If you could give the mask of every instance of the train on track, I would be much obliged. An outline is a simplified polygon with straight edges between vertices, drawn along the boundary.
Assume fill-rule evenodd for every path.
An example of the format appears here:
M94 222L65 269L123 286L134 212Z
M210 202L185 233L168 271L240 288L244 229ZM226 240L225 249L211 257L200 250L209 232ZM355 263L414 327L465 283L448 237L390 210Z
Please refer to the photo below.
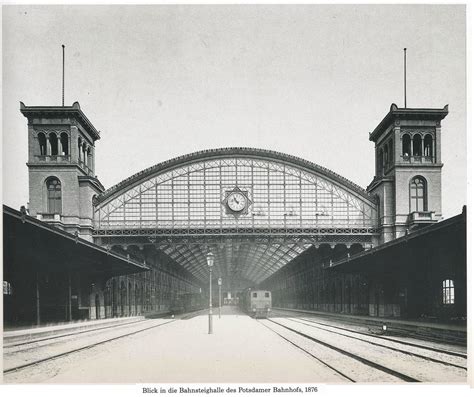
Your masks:
M250 290L245 291L242 295L242 299L240 299L240 302L242 310L248 313L251 317L258 318L267 318L271 311L272 303L272 296L271 291L261 290Z

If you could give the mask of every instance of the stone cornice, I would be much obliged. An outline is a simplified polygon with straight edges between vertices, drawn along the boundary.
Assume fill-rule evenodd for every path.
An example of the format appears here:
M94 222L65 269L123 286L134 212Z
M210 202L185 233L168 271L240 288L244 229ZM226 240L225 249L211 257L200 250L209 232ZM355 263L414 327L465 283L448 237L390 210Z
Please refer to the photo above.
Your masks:
M396 104L391 104L390 110L387 114L370 135L369 138L371 141L375 142L379 137L392 123L396 123L396 121L401 119L406 120L429 120L440 121L445 118L449 111L448 109L448 105L441 109L429 108L398 108Z
M78 102L74 102L72 106L27 106L22 102L20 102L20 111L26 118L30 119L34 117L52 118L69 117L76 119L86 131L87 131L94 141L100 139L100 133L92 124L82 111Z

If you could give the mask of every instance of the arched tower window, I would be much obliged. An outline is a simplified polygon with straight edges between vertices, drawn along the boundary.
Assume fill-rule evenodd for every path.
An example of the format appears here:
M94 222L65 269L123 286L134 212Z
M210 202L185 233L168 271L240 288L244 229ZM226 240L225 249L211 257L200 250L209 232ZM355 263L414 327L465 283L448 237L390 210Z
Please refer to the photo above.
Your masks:
M58 139L55 133L51 133L49 136L49 140L51 148L51 155L58 155Z
M404 157L408 157L411 156L411 139L409 134L404 134L402 140L402 147L403 155Z
M46 137L44 133L39 133L38 136L39 149L40 155L47 155L47 146Z
M389 164L393 164L393 141L391 138L388 143L388 160Z
M422 156L422 140L420 135L418 134L416 134L413 139L413 156Z
M61 198L61 184L58 178L53 177L46 180L47 194L47 209L48 213L53 214L60 214L62 205Z
M416 176L411 180L410 185L410 212L416 212L427 211L427 201L426 197L427 185L425 179L419 176Z
M443 281L442 286L442 303L445 305L455 304L454 285L453 280L449 279L447 279Z
M67 134L66 133L62 133L60 137L61 149L61 155L65 155L65 156L69 155L69 139Z
M88 165L87 164L87 159L86 148L86 144L85 141L82 145L82 157L84 164Z
M378 172L376 172L380 175L382 174L383 166L383 152L381 148L378 152L377 165L378 163Z
M383 165L385 169L388 165L388 147L386 143L384 146L383 161Z
M80 136L78 139L78 158L80 162L82 159L82 142Z
M425 157L432 157L433 155L433 140L432 135L428 134L424 137L424 151L423 153Z
M87 159L86 163L89 168L90 168L92 164L91 157L91 149L89 146L87 149Z

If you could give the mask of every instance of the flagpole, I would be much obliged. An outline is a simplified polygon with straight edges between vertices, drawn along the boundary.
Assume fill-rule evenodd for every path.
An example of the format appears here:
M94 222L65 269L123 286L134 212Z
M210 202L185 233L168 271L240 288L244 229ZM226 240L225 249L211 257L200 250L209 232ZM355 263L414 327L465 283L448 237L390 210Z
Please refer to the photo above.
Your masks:
M407 108L407 103L406 86L406 52L407 48L404 48L404 107Z
M63 43L62 48L62 57L63 55L62 62L62 100L62 105L64 108L64 92L65 74L65 46Z

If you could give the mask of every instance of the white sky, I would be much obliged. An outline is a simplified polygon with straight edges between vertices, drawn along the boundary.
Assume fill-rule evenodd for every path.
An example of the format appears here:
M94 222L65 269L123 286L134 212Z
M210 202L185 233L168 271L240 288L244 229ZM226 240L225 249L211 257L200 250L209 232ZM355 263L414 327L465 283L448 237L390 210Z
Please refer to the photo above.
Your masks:
M418 5L386 6L210 6L7 6L3 10L3 203L17 209L28 201L27 156L27 120L19 113L19 100L28 105L61 105L61 44L66 44L66 105L79 101L82 109L103 137L96 145L96 173L106 188L145 168L177 156L204 149L233 146L246 146L275 150L301 157L333 170L365 188L374 176L374 149L367 136L387 113L392 102L403 107L403 48L408 47L408 107L442 107L449 103L450 113L442 124L443 193L443 216L448 217L458 214L466 202L466 125L465 6Z

